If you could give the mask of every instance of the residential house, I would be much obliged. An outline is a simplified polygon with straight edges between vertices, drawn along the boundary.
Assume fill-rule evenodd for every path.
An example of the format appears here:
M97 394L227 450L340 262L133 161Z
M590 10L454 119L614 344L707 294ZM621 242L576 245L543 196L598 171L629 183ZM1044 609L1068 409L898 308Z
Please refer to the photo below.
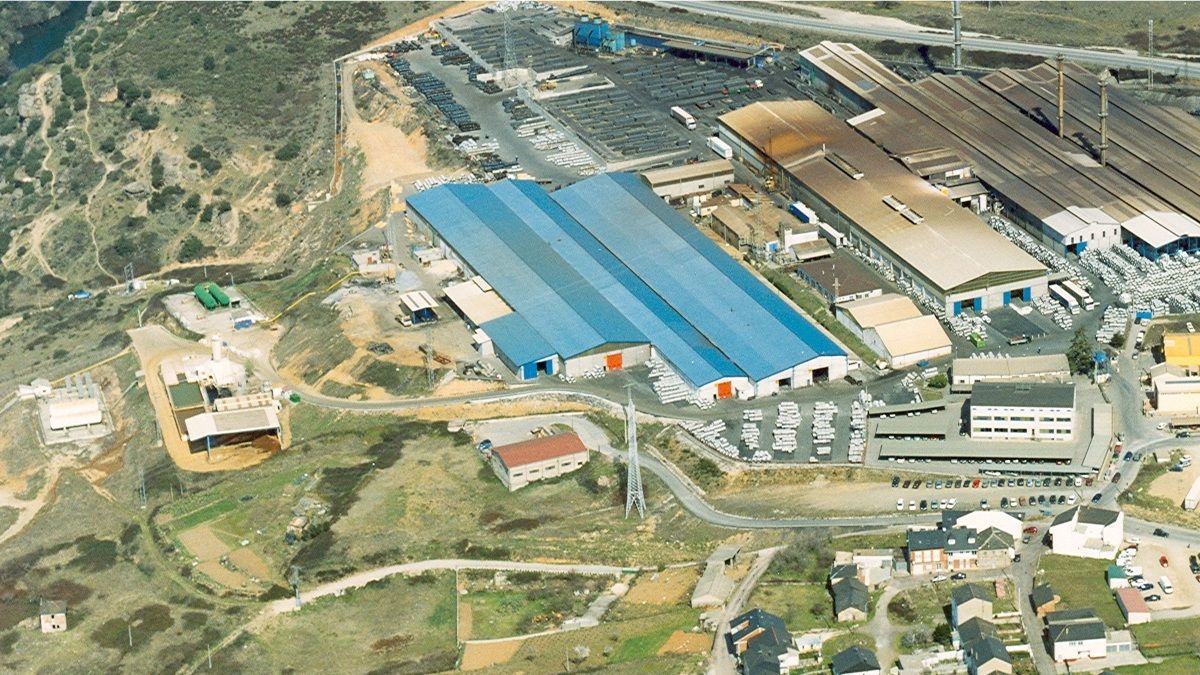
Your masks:
M967 583L954 588L951 593L951 626L957 626L971 618L980 618L990 621L993 615L993 597L991 592L982 586L972 583Z
M906 552L911 575L933 574L947 570L946 551L946 539L945 532L941 530L910 530L907 534Z
M573 433L563 433L492 448L490 462L495 473L511 492L534 482L566 474L581 468L589 460L589 453L579 436Z
M1128 625L1135 625L1151 621L1151 615L1150 610L1140 591L1134 588L1126 586L1126 587L1116 589L1116 600Z
M40 628L43 633L54 633L67 631L67 620L66 616L67 606L66 602L54 600L40 600Z
M945 536L945 551L947 568L951 570L963 570L976 568L978 564L978 533L974 529L953 527L943 531Z
M1045 616L1052 657L1057 662L1073 661L1085 658L1103 658L1107 652L1107 636L1105 626L1092 609L1080 609L1078 610L1062 610L1049 613Z
M953 511L942 511L941 528L946 529L952 527L966 527L981 532L989 528L994 528L1006 533L1015 539L1020 536L1023 524L1021 519L1008 512L997 510Z
M955 648L961 649L971 643L990 637L998 638L999 634L993 623L988 619L980 617L973 617L962 621L958 626L953 626L952 641Z
M983 569L994 569L1003 568L1010 565L1016 554L1014 542L1014 538L1006 532L992 526L980 531L978 538L976 567Z
M830 584L846 579L858 579L858 566L850 563L842 564L835 563L831 568L829 579Z
M782 619L759 608L755 608L733 619L726 637L727 649L740 663L742 675L776 675L788 672L799 664L799 654L791 645L791 636Z
M1009 675L1013 673L1012 659L1004 643L995 636L988 636L965 644L963 648L963 656L970 675Z
M1114 557L1123 539L1123 529L1124 519L1123 512L1082 505L1068 510L1056 517L1049 528L1052 544L1052 552L1058 554L1101 559L1110 559Z
M842 578L830 586L833 601L835 618L839 622L864 621L868 618L870 596L867 586L856 578Z
M1035 612L1037 617L1043 617L1047 614L1056 610L1061 598L1048 584L1042 584L1034 587L1031 593L1031 604Z
M858 568L858 577L869 589L876 589L887 583L891 578L894 565L894 549L866 549L864 550L855 550L852 555L852 560Z
M1110 590L1115 590L1123 588L1128 588L1130 585L1126 574L1122 566L1115 565L1109 565L1106 571L1106 577Z
M831 660L832 671L833 675L881 675L880 665L876 656L873 652L859 646L853 646L833 656Z

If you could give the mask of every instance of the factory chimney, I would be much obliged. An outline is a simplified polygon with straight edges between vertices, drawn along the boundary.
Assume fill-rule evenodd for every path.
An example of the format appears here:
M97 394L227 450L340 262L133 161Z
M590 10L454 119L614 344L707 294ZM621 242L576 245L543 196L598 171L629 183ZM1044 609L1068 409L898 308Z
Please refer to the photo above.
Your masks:
M223 358L223 343L218 335L212 335L210 339L212 355L212 360L215 362L220 362Z
M1107 89L1110 72L1106 69L1100 74L1098 83L1100 100L1099 115L1100 134L1099 155L1100 165L1107 166L1108 134L1107 120L1108 116L1108 98Z
M962 54L961 21L962 18L960 0L952 0L953 38L953 69L956 74L961 74L962 70Z
M1057 127L1058 135L1061 140L1064 136L1065 79L1064 74L1064 57L1061 53L1056 56L1057 74L1057 108L1058 122Z

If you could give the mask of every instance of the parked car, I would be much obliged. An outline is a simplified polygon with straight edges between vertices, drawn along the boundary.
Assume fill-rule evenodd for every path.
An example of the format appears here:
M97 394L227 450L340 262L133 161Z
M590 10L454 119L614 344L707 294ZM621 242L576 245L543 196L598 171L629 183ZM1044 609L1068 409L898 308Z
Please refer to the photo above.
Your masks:
M1194 574L1200 573L1200 560L1198 560L1196 555L1191 555L1189 558L1189 565L1190 571Z
M1115 484L1119 482L1121 478L1121 474L1122 473L1118 472L1113 475L1111 482Z
M1164 537L1169 537L1169 533L1161 528L1155 528L1153 532L1153 536Z
M903 510L905 502L906 501L902 498L898 498L896 503L897 509L898 511Z
M1062 484L1062 478L1060 477L1056 477L1053 482L1054 487L1060 487Z
M1093 503L1098 503L1100 502L1102 498L1102 494L1100 493L1095 493L1091 499L1092 504Z
M1024 478L1019 478L1017 482L1018 486L1022 487L1026 485L1026 479Z
M1162 599L1160 595L1156 594L1152 594L1144 597L1145 600L1151 602L1156 602Z
M919 508L923 511L928 510L928 504L927 500L921 500L919 504Z
M1032 538L1028 535L1026 535L1022 537L1022 543L1025 544L1029 544Z
M894 488L900 485L901 480L898 476L894 476L891 482L891 486Z
M940 574L933 577L931 581L935 583L939 583L947 580L948 577Z
M915 500L910 500L909 503L909 508L908 506L909 511L915 511L917 508L917 504Z
M493 442L489 439L484 439L478 443L476 447L480 451L485 451L489 450L493 448Z
M952 580L959 580L966 579L967 575L963 572L958 572L951 575L950 578Z
M1169 561L1166 555L1159 557L1159 563L1161 567L1165 568L1169 566Z
M1014 555L1013 562L1017 563L1021 562L1021 555L1022 554L1018 553Z
M1147 583L1142 583L1135 586L1138 590L1143 591L1148 591L1154 588L1154 583L1145 582Z
M1000 503L1000 508L1005 509L1009 507L1009 501L1007 497L1002 497Z
M904 480L902 484L902 489L907 489L911 486L911 481L909 480Z
M1123 460L1127 462L1132 460L1133 458L1133 454L1131 451L1127 451L1124 455Z
M1028 526L1023 529L1023 533L1028 534L1037 534L1039 530L1036 526Z
M979 488L980 486L980 480L977 479L972 481L971 486L973 488Z
M1073 505L1076 503L1077 499L1076 495L1073 493L1069 495L1068 494L1067 501L1068 505Z
M980 501L980 508L984 510L986 510L990 508L989 503L989 501L985 498Z

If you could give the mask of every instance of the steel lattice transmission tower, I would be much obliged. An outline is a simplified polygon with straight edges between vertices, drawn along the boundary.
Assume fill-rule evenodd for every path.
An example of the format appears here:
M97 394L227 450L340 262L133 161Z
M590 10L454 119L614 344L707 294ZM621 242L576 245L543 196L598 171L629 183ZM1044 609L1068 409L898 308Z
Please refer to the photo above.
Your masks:
M644 519L646 508L640 470L637 440L636 413L631 394L626 407L626 438L628 450L627 469L627 493L625 511L625 517L628 518L631 510L636 507L640 518Z

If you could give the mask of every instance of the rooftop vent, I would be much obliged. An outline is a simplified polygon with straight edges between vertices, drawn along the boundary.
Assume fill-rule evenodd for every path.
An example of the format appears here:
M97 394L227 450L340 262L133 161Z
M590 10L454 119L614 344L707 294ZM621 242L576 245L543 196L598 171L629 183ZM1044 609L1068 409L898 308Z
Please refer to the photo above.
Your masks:
M900 211L901 215L912 223L917 224L923 222L923 217L916 212L908 208L905 208Z
M857 169L838 154L830 151L826 156L827 160L841 171L854 180L859 180L863 178L865 174L861 171Z
M897 212L905 210L907 207L904 203L898 200L893 195L886 195L881 199L884 203Z

